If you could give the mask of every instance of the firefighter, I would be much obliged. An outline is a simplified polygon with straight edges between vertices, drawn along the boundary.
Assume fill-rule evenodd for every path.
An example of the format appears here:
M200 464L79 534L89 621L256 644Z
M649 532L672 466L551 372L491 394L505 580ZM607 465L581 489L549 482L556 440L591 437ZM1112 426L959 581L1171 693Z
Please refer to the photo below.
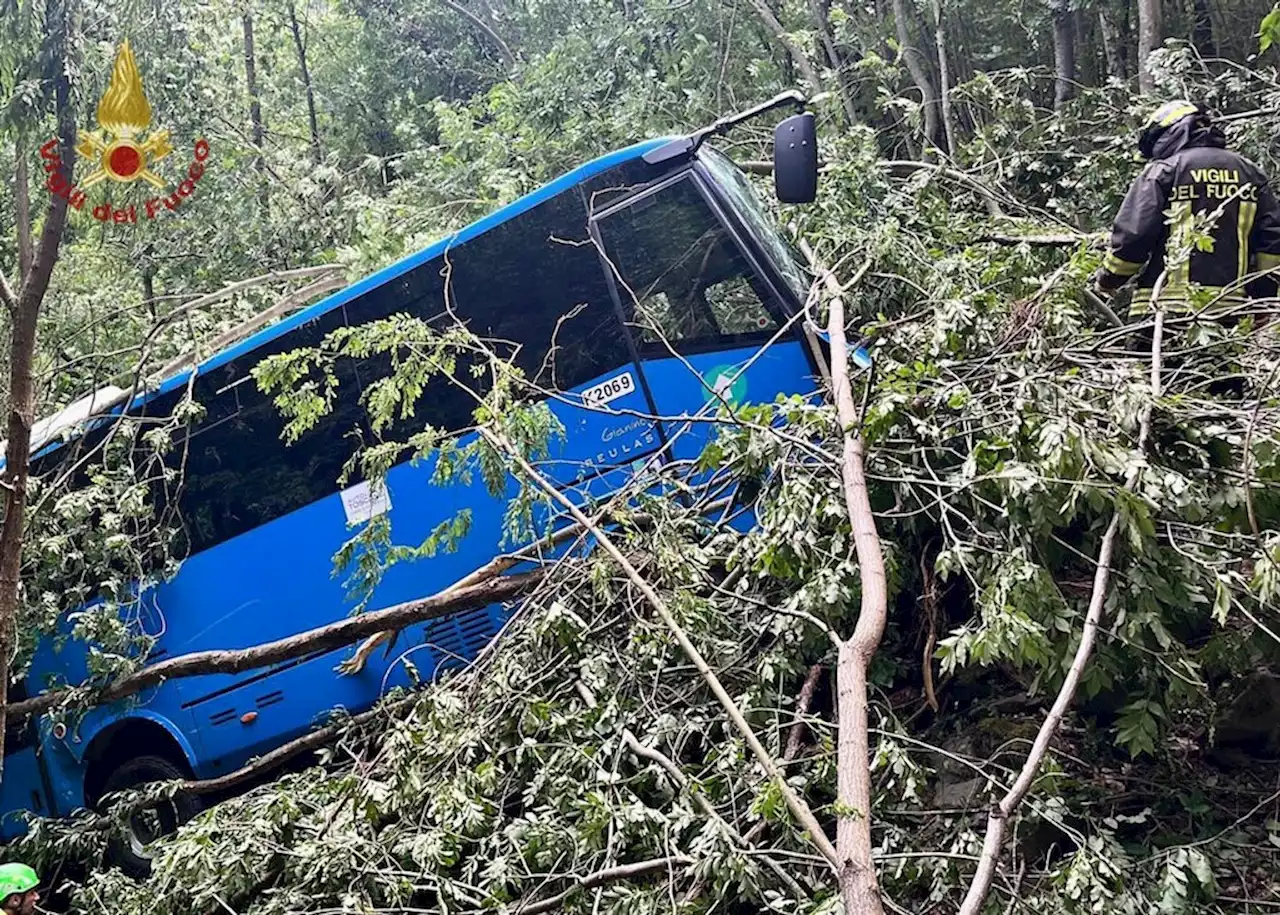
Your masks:
M1188 290L1193 285L1224 302L1237 303L1247 297L1275 297L1280 269L1280 206L1259 166L1227 148L1225 136L1204 107L1181 99L1163 105L1150 116L1139 137L1139 150L1149 163L1130 188L1114 222L1108 253L1094 279L1098 292L1109 296L1136 277L1135 309L1141 310L1149 300L1155 285L1165 271L1166 247L1170 239L1169 219L1175 225L1220 211L1207 230L1213 240L1207 251L1194 247L1189 259L1170 268L1160 298L1185 301Z
M0 865L0 904L3 910L3 915L32 915L36 910L36 904L40 898L37 888L40 880L33 868L21 863L13 862Z

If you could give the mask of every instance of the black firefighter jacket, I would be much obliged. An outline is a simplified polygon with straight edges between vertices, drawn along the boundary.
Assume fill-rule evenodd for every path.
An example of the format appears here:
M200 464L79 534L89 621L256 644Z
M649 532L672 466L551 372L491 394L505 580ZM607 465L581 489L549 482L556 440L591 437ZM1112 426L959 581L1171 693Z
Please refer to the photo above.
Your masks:
M1164 270L1170 233L1166 212L1175 226L1192 221L1196 215L1219 212L1208 233L1212 239L1211 250L1193 249L1189 259L1169 271L1161 299L1183 299L1191 284L1227 299L1240 300L1246 293L1256 297L1275 296L1280 265L1280 206L1261 170L1249 160L1225 148L1225 139L1219 130L1198 125L1190 117L1170 128L1157 142L1152 161L1133 183L1116 217L1107 254L1098 281L1102 289L1117 289L1136 276L1138 287L1151 290ZM1245 278L1268 269L1275 272L1246 283ZM1140 308L1146 302L1140 293L1134 304Z

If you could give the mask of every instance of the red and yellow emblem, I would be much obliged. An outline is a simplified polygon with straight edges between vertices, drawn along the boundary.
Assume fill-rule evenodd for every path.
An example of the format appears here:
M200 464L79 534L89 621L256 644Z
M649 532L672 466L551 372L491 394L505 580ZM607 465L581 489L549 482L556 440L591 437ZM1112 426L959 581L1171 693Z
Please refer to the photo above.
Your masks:
M107 178L124 184L141 179L161 189L166 183L149 168L174 150L169 141L169 132L163 129L144 135L151 123L151 109L144 92L141 76L129 43L126 39L121 45L116 57L110 83L97 107L96 118L99 128L91 131L80 131L77 152L87 160L96 161L98 167L81 182L82 187L90 187Z

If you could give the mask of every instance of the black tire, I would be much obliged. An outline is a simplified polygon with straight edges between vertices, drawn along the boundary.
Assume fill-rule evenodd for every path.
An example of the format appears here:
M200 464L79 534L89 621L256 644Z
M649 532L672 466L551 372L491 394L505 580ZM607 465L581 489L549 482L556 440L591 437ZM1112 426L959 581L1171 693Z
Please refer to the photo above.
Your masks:
M111 843L110 859L126 873L137 878L145 878L151 873L152 857L146 847L157 838L170 834L200 811L201 805L197 797L186 792L178 792L169 802L134 815L130 820L123 839L118 838ZM142 756L126 761L111 772L103 784L102 795L154 782L188 778L189 774L169 760L158 756Z

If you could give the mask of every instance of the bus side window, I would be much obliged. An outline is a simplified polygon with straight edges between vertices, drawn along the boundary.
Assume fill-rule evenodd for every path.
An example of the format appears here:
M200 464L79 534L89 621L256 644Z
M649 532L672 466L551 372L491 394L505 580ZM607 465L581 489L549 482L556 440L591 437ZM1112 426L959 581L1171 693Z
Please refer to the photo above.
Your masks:
M666 342L693 345L743 338L743 342L779 327L780 310L726 229L691 180L684 179L650 194L599 220L601 237L619 283L620 294L634 304L638 335L649 351L664 351Z
M453 254L453 298L462 317L478 336L508 344L495 347L502 354L518 347L514 361L535 384L547 391L566 391L631 361L625 331L618 319L595 246L590 240L585 206L579 194L571 191L559 194L464 245Z
M615 310L596 249L589 239L586 211L579 194L566 191L415 269L402 283L405 292L397 296L391 283L349 307L352 323L362 323L405 312L444 329L454 320L445 305L501 358L512 360L538 389L552 393L572 389L630 361L625 332ZM474 375L461 363L453 381L439 376L428 383L409 417L398 418L383 433L384 439L402 441L427 424L453 432L470 425L477 400L460 385L481 396L488 389L489 373ZM388 356L363 361L358 368L361 384L366 390L391 371Z
M357 450L363 415L353 366L348 362L337 367L338 385L332 409L291 445L281 439L285 423L271 396L263 394L249 374L254 358L245 357L198 381L194 398L207 408L206 418L175 443L170 459L184 470L178 498L188 537L190 553L197 553L337 492L339 477L347 460ZM277 353L316 344L342 318L339 310L303 333L287 334L270 344Z
M408 273L371 290L347 306L347 321L350 326L360 326L401 314L416 318L439 330L446 328L450 321L445 301L444 276L446 265L442 259L437 258L415 268ZM399 403L394 415L373 437L385 441L403 442L429 425L438 430L457 431L471 424L476 402L473 396L443 376L437 375L428 381L417 400L409 404ZM357 360L354 365L356 394L366 398L372 388L381 384L392 376L393 362L391 354L381 353ZM460 358L456 376L464 382L472 377Z

